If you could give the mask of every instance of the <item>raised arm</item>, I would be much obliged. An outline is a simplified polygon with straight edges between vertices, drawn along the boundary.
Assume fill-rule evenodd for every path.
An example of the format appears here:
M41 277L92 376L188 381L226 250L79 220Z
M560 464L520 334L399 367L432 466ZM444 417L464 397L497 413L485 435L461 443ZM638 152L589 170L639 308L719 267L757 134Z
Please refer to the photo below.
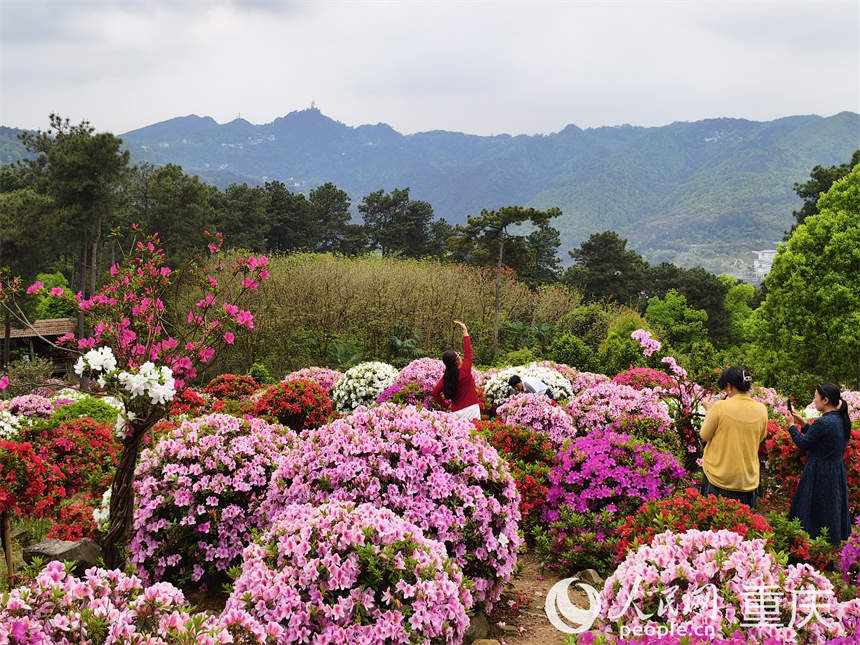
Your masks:
M473 359L473 353L469 333L465 324L460 321L455 320L454 323L460 327L463 333L463 342L464 350L462 360L461 370L465 369L471 371Z

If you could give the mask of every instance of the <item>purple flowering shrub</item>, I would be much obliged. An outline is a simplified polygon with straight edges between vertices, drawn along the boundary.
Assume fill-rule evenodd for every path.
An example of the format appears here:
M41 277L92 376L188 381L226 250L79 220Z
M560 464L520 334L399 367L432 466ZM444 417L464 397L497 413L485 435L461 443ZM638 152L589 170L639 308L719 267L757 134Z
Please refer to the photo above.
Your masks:
M268 424L262 419L243 420L231 415L213 414L184 422L141 455L134 484L137 502L130 545L130 560L145 581L164 580L180 584L212 579L219 581L225 579L223 572L237 563L252 530L265 527L266 520L259 507L265 498L269 480L281 456L295 439L295 434L287 428Z
M411 643L461 643L468 621L465 604L471 599L459 567L449 558L442 543L425 538L420 528L394 514L390 509L335 501L318 506L292 505L285 507L270 527L245 549L240 573L226 605L226 611L240 610L251 614L272 632L278 645L313 642L382 644Z
M847 584L856 587L860 587L860 517L858 517L856 524L841 551L838 568Z
M160 645L184 643L206 645L265 642L266 632L248 616L237 612L220 617L194 613L180 590L168 583L161 582L146 588L140 579L117 570L89 568L81 579L70 575L62 563L54 561L48 563L33 582L0 596L0 643L26 643L34 645L76 645L82 643L118 643Z
M443 542L454 560L474 583L474 601L489 606L498 599L503 586L512 574L521 540L517 531L520 515L517 488L505 461L483 438L472 436L472 424L447 413L386 404L369 409L359 408L353 414L302 435L294 450L288 453L273 475L264 509L269 517L277 516L284 505L300 503L320 504L331 499L373 504L390 509L421 528L429 538Z
M659 393L649 388L638 390L630 386L607 381L598 383L573 396L565 409L573 420L574 424L580 432L588 432L602 429L614 423L631 418L641 419L652 418L668 426L672 423L666 405L661 401Z
M572 571L590 567L603 572L610 571L617 542L616 529L626 516L634 513L643 502L668 496L688 474L674 454L661 450L628 434L610 430L574 438L559 453L549 475L549 489L543 512L544 525L535 530L537 554L547 566Z
M607 580L600 595L600 610L592 637L579 636L578 643L591 643L595 633L603 633L600 642L618 643L627 642L613 633L621 625L632 628L649 624L653 627L665 626L677 634L682 627L689 633L711 631L716 635L733 634L743 629L745 643L766 644L822 643L831 639L850 639L860 637L860 599L840 603L833 593L833 584L809 564L782 566L767 549L765 539L746 540L734 531L705 531L691 530L684 533L665 532L656 536L652 543L631 552ZM756 594L766 593L762 589L775 594L775 600L765 602L777 612L774 623L749 627L743 623L758 623ZM811 611L811 596L817 608L817 615L804 624ZM793 601L798 613L792 614Z
M308 367L291 373L282 378L282 382L299 379L309 380L318 384L324 389L326 394L330 396L332 388L342 378L343 373L337 370L321 367Z
M576 430L570 417L556 402L543 395L530 393L521 393L511 397L497 409L496 413L501 422L505 424L527 428L547 436L557 446L561 446L569 439L575 436Z
M557 521L561 507L566 507L576 512L607 510L624 516L635 512L643 502L670 495L675 485L682 481L687 473L674 454L657 450L653 446L630 436L629 434L610 431L577 437L560 452L550 473L550 486L543 518L549 522Z
M10 413L25 417L36 418L49 418L59 404L46 397L34 394L29 394L12 398L8 403L7 408Z

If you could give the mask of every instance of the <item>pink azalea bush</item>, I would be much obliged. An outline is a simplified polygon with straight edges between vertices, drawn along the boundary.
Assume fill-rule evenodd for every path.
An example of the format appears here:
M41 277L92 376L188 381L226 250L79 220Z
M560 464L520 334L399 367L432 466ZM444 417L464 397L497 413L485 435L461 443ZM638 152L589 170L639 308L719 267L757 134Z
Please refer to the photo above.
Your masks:
M849 417L852 422L860 421L860 391L844 391L841 393L841 397L849 406Z
M46 397L33 394L29 394L12 398L8 403L7 409L11 413L25 417L36 418L46 418L50 416L59 405L59 404Z
M734 531L690 531L683 533L667 532L657 535L652 543L631 552L607 580L600 595L601 605L595 632L604 634L599 639L579 637L578 643L603 642L629 642L616 636L615 631L621 625L631 628L662 625L676 631L683 625L688 633L709 631L718 636L742 632L746 644L769 644L822 643L831 639L855 639L859 636L860 600L839 603L830 580L808 564L782 566L767 549L765 539L746 540ZM753 610L761 605L755 601L756 590L763 590L777 594L772 606L778 611L774 624L750 625L759 622ZM812 609L809 593L813 593L818 616L801 625ZM793 595L797 598L797 616L792 616Z
M660 399L659 393L649 388L638 390L630 386L609 382L600 382L574 395L566 407L566 411L571 417L578 430L585 432L602 429L612 424L629 418L642 419L647 418L655 420L668 426L671 422L667 409Z
M291 373L285 376L282 380L283 382L300 379L307 380L314 382L321 386L325 391L327 395L330 395L332 389L337 382L343 377L343 373L337 370L321 367L308 367Z
M143 452L136 472L135 487L137 499L130 545L130 560L145 581L165 580L181 584L223 578L222 572L237 563L252 530L264 527L266 521L259 509L265 497L269 479L279 459L296 437L292 431L259 419L243 420L231 415L212 414L185 422L165 435L155 446Z
M530 393L521 393L511 397L497 409L497 417L505 424L527 428L548 436L556 446L561 446L569 439L575 436L576 430L570 417L556 402L543 395Z
M637 389L662 387L668 389L674 387L674 382L665 372L651 368L645 367L630 367L629 369L616 375L611 381L615 383L624 385L628 385Z
M172 645L180 643L207 645L234 643L264 643L268 634L248 616L235 613L221 617L193 613L180 590L166 582L146 587L138 577L127 575L120 571L89 568L80 579L69 574L62 563L54 561L48 563L31 584L14 589L7 594L0 595L0 643L25 643L33 645L77 645L83 643L118 643L156 645Z
M273 519L287 504L304 503L318 504L330 500L368 502L388 508L419 526L429 538L443 542L456 563L474 583L474 601L489 606L497 600L516 563L518 548L519 494L505 462L483 438L472 436L472 424L448 413L386 404L371 409L359 408L351 415L304 434L293 450L286 455L272 477L265 512Z
M420 528L384 508L347 502L335 502L318 505L288 505L270 526L245 549L241 570L224 611L245 611L269 627L279 645L298 643L358 643L386 645L404 643L461 643L468 621L465 604L471 599L459 567L449 558L442 543L425 538Z
M775 389L759 385L754 385L750 391L750 397L762 403L767 406L771 417L781 419L786 415L788 411L785 398L780 395Z
M578 372L575 377L571 382L571 386L573 395L577 395L599 384L608 382L610 381L609 377L601 373L583 372Z

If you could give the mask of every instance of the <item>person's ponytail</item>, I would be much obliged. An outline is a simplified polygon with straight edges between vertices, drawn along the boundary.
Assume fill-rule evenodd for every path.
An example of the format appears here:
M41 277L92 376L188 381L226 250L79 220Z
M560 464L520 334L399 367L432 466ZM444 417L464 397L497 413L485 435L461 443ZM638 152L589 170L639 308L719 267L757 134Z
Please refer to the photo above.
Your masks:
M443 395L450 401L454 400L457 396L459 377L458 357L456 352L452 350L448 350L443 353L442 360L445 367L445 371L443 377Z

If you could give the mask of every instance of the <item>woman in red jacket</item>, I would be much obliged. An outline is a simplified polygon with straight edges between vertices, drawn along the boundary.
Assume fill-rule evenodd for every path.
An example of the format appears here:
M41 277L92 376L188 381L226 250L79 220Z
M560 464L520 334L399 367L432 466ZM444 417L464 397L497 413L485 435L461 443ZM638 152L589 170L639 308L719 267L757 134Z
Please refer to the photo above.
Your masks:
M445 373L433 390L431 395L432 399L438 403L442 409L452 412L459 418L470 420L480 419L480 408L474 381L472 375L472 350L470 338L466 325L460 321L453 321L462 329L464 350L463 357L453 350L445 351L442 357L445 368Z

